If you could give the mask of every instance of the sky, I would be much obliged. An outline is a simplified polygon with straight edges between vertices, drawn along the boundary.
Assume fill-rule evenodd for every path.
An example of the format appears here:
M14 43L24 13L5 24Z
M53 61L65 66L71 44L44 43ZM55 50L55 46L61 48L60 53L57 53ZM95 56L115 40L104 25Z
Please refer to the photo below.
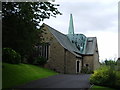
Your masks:
M58 4L60 5L58 8L58 10L63 14L61 15L57 15L57 17L56 18L52 17L49 19L44 20L44 24L45 23L57 30L65 34L69 33L68 32L70 16L71 13L73 16L74 27L74 31L77 35L78 34L82 33L83 34L87 37L97 37L97 38L100 60L102 62L106 59L117 59L118 57L118 1L120 0L54 0L56 1L52 3Z

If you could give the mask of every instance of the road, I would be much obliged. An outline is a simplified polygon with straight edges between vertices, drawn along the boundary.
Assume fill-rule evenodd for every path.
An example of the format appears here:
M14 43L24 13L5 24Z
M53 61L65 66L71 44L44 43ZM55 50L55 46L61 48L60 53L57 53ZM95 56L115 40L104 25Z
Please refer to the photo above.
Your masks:
M35 80L33 81L17 87L15 88L87 88L85 89L90 88L91 84L90 86L89 80L90 74L83 74L77 75L63 74L64 75L60 75L50 76L51 77Z

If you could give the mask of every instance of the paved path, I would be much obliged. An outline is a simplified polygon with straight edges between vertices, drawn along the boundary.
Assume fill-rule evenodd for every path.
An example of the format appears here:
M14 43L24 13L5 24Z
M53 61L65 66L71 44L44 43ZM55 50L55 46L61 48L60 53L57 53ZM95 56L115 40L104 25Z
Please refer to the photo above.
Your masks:
M90 88L90 84L88 78L89 80L90 74L84 74L76 75L62 74L64 75L59 75L51 76L47 78L36 80L33 81L26 84L22 85L16 88Z

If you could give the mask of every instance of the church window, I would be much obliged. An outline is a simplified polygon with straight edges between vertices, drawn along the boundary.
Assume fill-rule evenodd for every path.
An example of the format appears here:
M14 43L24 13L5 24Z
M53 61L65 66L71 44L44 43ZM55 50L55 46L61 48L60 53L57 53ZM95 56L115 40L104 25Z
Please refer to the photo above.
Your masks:
M49 44L47 43L43 44L42 44L36 47L39 47L37 48L38 50L38 55L43 57L47 59L48 61L48 56L49 52L48 54L49 50Z

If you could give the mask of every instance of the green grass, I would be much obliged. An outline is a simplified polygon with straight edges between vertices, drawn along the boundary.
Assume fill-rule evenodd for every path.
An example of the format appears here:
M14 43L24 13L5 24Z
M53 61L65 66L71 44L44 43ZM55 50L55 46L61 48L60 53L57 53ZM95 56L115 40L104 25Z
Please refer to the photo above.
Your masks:
M54 75L59 74L55 72L44 68L39 67L34 65L26 64L13 64L3 63L2 74L2 84L3 88L9 88L23 84L33 80L37 80L38 79L43 78Z
M94 85L92 88L92 89L96 89L109 90L117 90L112 88L107 87Z

